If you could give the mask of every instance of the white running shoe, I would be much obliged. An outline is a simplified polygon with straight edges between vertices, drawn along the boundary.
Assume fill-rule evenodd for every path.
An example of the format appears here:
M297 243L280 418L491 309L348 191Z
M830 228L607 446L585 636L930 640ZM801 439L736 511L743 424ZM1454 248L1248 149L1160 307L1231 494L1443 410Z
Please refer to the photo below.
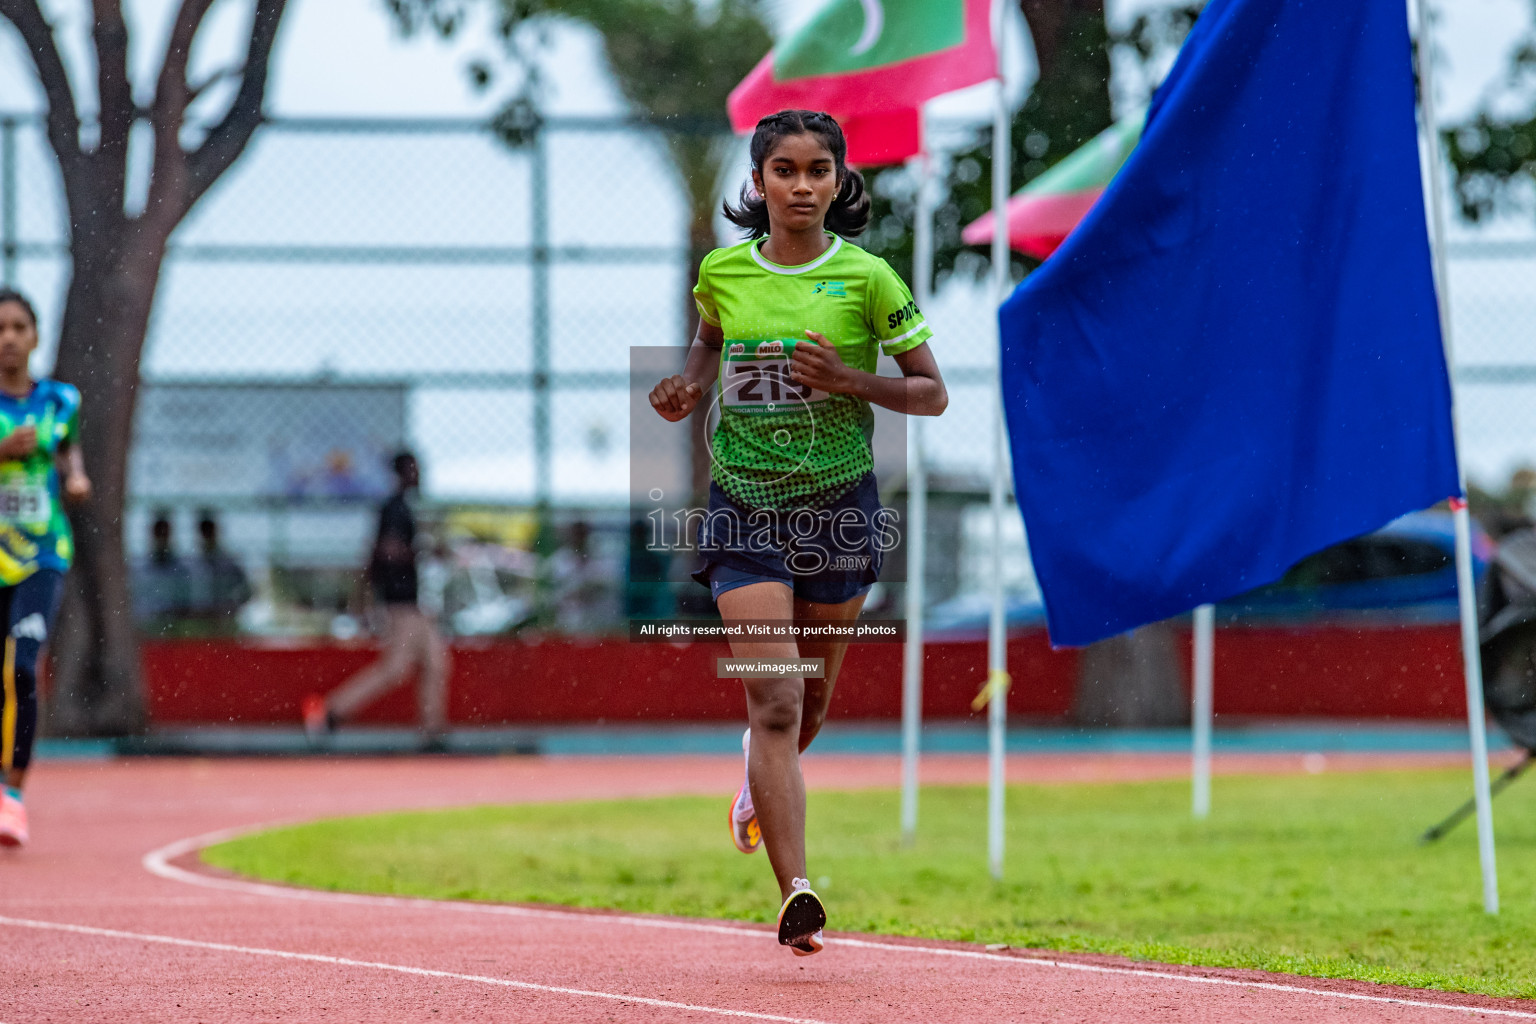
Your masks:
M797 956L809 956L824 950L823 930L818 930L801 942L789 944L791 951Z
M792 882L792 892L784 902L778 916L778 932L780 944L789 946L797 956L812 955L824 949L823 930L827 919L824 906L817 895L811 889L808 879L794 878Z
M744 781L731 805L729 821L733 842L740 852L748 854L755 852L761 844L761 832L752 801L749 782ZM743 750L745 755L749 749L750 729L743 734Z

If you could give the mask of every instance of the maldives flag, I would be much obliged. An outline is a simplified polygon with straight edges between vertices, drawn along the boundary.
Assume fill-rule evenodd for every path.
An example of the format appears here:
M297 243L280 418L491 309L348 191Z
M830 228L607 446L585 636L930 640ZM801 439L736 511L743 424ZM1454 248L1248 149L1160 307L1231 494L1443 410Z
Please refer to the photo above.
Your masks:
M1145 121L1144 111L1114 124L1026 185L1008 202L1007 213L1010 248L1042 260L1054 252L1094 205L1139 142ZM964 228L961 240L968 245L986 244L993 238L995 218L989 213Z
M990 0L827 0L810 22L774 48L730 94L727 110L736 131L751 131L762 117L784 109L823 110L837 118L848 138L850 163L872 165L899 162L922 151L920 108L928 99L994 78L996 62L990 31Z

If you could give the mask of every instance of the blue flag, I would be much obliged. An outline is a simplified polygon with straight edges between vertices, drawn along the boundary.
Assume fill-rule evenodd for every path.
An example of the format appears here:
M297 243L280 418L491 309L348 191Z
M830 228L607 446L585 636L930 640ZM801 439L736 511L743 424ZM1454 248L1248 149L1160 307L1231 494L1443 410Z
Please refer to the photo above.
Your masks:
M1211 0L1152 105L1142 142L1101 199L1061 248L1017 289L1000 311L1002 380L1017 487L1054 643L1082 645L1270 582L1312 552L1459 493L1448 385L1421 188L1410 43L1403 0Z

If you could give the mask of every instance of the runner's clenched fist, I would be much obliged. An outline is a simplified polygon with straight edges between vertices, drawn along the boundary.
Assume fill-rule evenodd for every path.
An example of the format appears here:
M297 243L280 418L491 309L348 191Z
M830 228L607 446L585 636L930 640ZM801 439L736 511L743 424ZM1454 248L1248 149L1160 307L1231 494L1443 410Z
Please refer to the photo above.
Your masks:
M697 405L703 393L702 388L696 383L688 381L680 375L674 375L661 381L652 391L649 396L651 403L661 417L671 422L677 422L687 417Z
M798 344L794 347L789 369L790 380L824 392L838 394L848 392L847 367L838 355L835 346L824 335L807 329L804 334L816 344Z

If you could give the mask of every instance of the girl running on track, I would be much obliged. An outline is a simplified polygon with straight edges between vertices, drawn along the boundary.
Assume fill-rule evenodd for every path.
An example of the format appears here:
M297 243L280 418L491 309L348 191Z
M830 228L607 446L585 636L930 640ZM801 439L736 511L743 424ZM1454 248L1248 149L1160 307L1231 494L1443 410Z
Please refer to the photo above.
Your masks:
M708 254L694 291L701 319L682 373L661 381L650 394L651 405L669 422L686 418L718 379L719 424L713 435L709 507L699 541L705 563L694 577L710 587L724 622L845 623L856 620L892 535L873 476L871 403L908 415L939 415L948 397L927 342L932 334L905 284L885 262L844 240L866 228L870 206L860 174L847 166L843 130L825 113L790 109L760 120L750 145L751 185L725 215L748 234L748 241ZM783 899L778 917L779 941L801 956L820 951L826 910L808 883L805 850L805 794L799 758L822 726L847 642L777 640L731 642L732 656L741 659L821 659L824 674L744 678L750 725L743 739L748 774L729 812L733 842L746 854L765 844ZM904 377L883 377L874 373L879 352L894 356Z
M0 624L6 629L0 672L4 702L0 710L0 767L4 773L4 787L0 794L0 846L20 846L29 839L22 793L37 723L36 665L41 647L50 634L60 598L62 578L73 557L72 533L60 499L85 500L91 491L78 442L79 392L72 386L47 378L33 381L28 362L38 343L37 319L31 303L17 292L0 288Z

